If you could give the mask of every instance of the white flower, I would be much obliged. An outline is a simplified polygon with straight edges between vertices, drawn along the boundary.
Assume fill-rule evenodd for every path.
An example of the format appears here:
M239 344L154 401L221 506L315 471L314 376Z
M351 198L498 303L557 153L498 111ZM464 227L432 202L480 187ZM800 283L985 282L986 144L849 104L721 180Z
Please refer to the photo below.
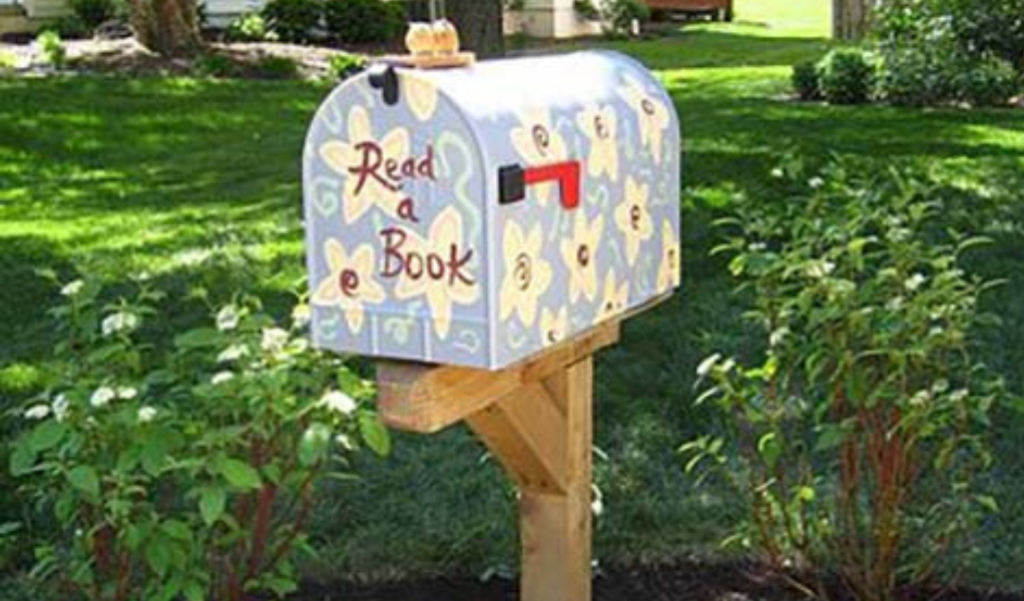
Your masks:
M769 339L769 343L771 347L775 347L782 343L790 332L790 328L783 326L771 332Z
M138 419L139 423L148 423L155 419L157 412L157 408L150 406L142 406L138 411Z
M778 179L782 179L785 175L784 170L780 167L775 167L771 172L771 177Z
M591 506L593 517L599 517L604 513L603 495L601 490L596 485L592 485L592 501Z
M320 400L320 404L331 410L339 413L343 415L349 415L354 412L357 407L356 401L349 396L339 391L331 391L324 395Z
M702 378L707 376L719 361L721 357L720 353L716 353L704 359L699 365L697 369L697 375Z
M130 400L135 398L138 393L137 389L133 387L119 387L116 391L118 398L126 400Z
M311 309L308 304L300 304L295 306L291 314L292 321L296 329L303 329L310 323L312 315Z
M898 296L889 300L886 305L886 309L890 311L897 311L902 308L904 303L904 299L902 296Z
M821 261L818 261L809 266L806 271L806 274L810 277L817 279L821 279L831 274L835 269L835 263L825 260Z
M913 292L919 289L926 280L925 276L919 273L915 273L904 282L904 286L908 291Z
M77 296L82 290L84 286L84 282L81 279L70 282L61 289L61 294L66 297L70 297Z
M102 321L102 332L104 336L110 336L119 333L128 333L136 329L140 323L138 317L133 314L121 311L110 315Z
M219 354L217 359L218 363L227 363L236 361L248 355L248 348L241 344L235 344L226 349Z
M910 400L911 405L919 407L923 406L930 400L932 395L930 390L921 390L916 393Z
M39 404L31 407L25 411L24 416L26 419L35 420L42 420L49 416L50 412L50 407L44 404Z
M755 242L757 243L751 243L748 247L748 251L756 253L763 252L767 249L767 245L762 242Z
M345 450L350 451L354 450L354 445L351 440L349 436L344 434L338 434L335 438L336 443Z
M823 179L819 177L813 177L808 181L808 185L813 189L818 189L822 187L825 183Z
M240 315L237 309L234 305L229 305L222 308L218 313L216 317L216 324L219 331L229 331L234 329L238 326Z
M276 354L280 353L284 348L288 341L288 333L282 329L274 327L275 328L263 328L261 344L262 349L268 352Z
M57 421L62 421L67 415L70 403L66 396L63 394L58 394L52 403L52 410Z
M211 379L211 383L214 385L219 385L229 381L234 378L234 373L229 371L221 371L214 375Z
M91 396L90 403L94 408L101 408L105 406L117 397L115 390L109 387L104 386L97 389Z
M969 393L968 389L962 388L953 392L950 396L950 400L954 402L960 402L964 400L968 397Z

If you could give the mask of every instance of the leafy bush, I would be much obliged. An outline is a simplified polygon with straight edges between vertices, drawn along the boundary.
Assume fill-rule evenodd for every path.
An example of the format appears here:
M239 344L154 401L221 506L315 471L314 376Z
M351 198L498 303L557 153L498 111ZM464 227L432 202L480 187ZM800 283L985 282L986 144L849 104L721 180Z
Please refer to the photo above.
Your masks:
M884 52L879 78L879 92L884 99L896 105L920 107L934 105L949 101L956 94L953 80L954 74L948 56L932 47L909 45L905 47L895 47Z
M41 51L44 62L57 69L63 68L66 62L66 49L60 35L56 31L48 30L42 32L37 36L35 41L36 45Z
M240 42L257 42L276 39L277 35L270 31L266 21L262 15L258 13L248 13L238 17L230 23L225 32L226 40Z
M362 56L346 53L342 53L331 57L330 62L331 71L337 79L344 80L361 71L365 68L365 60Z
M821 94L828 102L836 104L862 104L871 100L875 79L875 67L873 62L864 51L855 49L837 49L826 55L818 66L819 82Z
M298 66L295 61L287 57L273 56L262 57L256 64L255 69L260 77L268 79L293 79L297 77L299 73Z
M70 0L70 7L74 14L89 32L93 30L118 16L117 6L113 0Z
M602 17L607 22L613 33L624 34L631 32L633 22L636 21L642 24L648 22L651 17L651 12L647 4L640 0L607 0L602 6Z
M1021 89L1021 77L1010 63L1002 59L993 57L989 57L976 62L958 74L955 80L957 95L960 100L973 106L986 107L1006 106L1009 102Z
M805 61L794 66L791 78L793 87L800 99L806 101L817 100L821 98L821 93L818 68L817 62L812 61Z
M53 388L27 403L14 416L27 427L14 446L9 465L37 506L49 510L60 526L53 540L37 549L36 574L74 589L75 594L92 600L169 599L241 601L261 592L282 596L296 588L292 558L306 546L306 528L318 481L344 469L359 437L380 454L388 451L387 434L373 412L361 406L372 388L348 370L340 359L309 350L304 331L305 309L298 310L287 327L265 314L258 299L242 297L214 312L210 325L180 333L165 355L143 340L147 323L163 318L157 308L164 295L143 286L132 299L103 305L95 283L76 281L62 287L67 304L54 309L62 337L50 365Z
M717 408L726 433L708 435L684 445L690 471L704 464L725 478L748 503L749 517L736 539L746 541L805 592L824 585L800 580L809 570L842 576L857 599L893 600L897 585L928 576L943 556L996 503L976 489L976 475L991 463L983 436L1000 386L971 357L980 296L991 285L964 271L964 254L983 241L944 230L934 219L945 207L932 191L895 172L875 177L849 175L840 165L813 179L786 202L744 204L736 218L724 223L735 233L718 251L732 255L730 268L752 300L751 321L764 330L764 359L750 367L715 354L702 363L697 373L712 386L697 401Z
M1012 63L1019 69L1024 69L1024 0L890 0L881 4L876 21L877 34L883 42L892 43L898 42L919 44L933 38L936 34L947 31L956 44L958 52L974 58L989 54L997 56Z
M320 24L322 9L321 3L317 0L270 0L264 7L261 14L272 31L274 31L281 40L288 42L305 42L309 40L313 30Z
M588 20L599 20L601 17L601 12L594 4L592 0L574 0L573 7L575 12L582 18Z
M324 18L328 32L337 42L351 44L389 43L399 38L406 29L406 13L401 3L378 0L326 0L324 7Z
M209 53L201 56L196 60L195 69L198 75L217 78L223 78L236 77L241 74L241 70L236 62L227 56Z

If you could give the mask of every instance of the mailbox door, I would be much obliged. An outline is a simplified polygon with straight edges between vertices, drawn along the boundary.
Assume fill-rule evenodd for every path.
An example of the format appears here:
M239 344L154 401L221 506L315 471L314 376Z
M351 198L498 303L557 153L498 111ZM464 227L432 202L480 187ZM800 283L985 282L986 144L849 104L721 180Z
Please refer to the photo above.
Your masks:
M669 293L679 285L679 132L674 107L661 85L636 63L618 55L588 55L585 64L599 63L587 77L588 92L568 101L562 93L554 103L530 102L477 124L494 183L488 200L495 214L490 221L492 246L492 337L496 366L507 366ZM562 70L574 67L568 56L540 59L561 62ZM526 80L533 85L558 85L538 77Z
M473 134L451 102L431 82L408 71L398 71L399 99L391 104L365 74L346 83L333 92L318 113L308 135L304 163L304 186L314 343L322 348L368 355L489 367L486 293L488 249L485 243L484 171Z

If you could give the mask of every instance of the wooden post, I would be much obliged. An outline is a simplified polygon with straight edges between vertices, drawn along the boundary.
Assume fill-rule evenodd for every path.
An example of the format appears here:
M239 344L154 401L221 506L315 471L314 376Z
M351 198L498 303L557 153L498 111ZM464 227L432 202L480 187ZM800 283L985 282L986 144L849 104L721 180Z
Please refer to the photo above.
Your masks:
M588 357L552 375L545 383L559 410L565 417L564 426L566 469L565 491L558 493L525 489L521 491L520 508L520 521L522 548L521 598L526 601L589 601L591 597L592 485L592 357Z
M618 341L619 323L606 323L523 364L495 372L455 367L438 367L404 363L384 363L378 366L379 408L385 423L400 429L429 433L463 420L486 445L520 490L521 594L522 601L589 601L591 597L593 353Z

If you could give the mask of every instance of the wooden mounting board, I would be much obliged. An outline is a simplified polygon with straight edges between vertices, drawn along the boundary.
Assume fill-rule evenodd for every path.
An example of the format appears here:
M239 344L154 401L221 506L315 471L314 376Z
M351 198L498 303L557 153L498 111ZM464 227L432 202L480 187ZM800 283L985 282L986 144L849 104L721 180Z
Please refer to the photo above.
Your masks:
M476 55L471 52L460 52L455 54L445 55L388 55L381 58L379 62L405 67L423 69L432 69L455 68L470 66L476 62Z
M452 425L535 382L604 348L618 342L620 333L620 324L617 320L601 324L579 336L555 346L537 357L499 371L404 362L381 361L377 364L378 409L384 422L391 427L402 430L423 433L433 433Z

